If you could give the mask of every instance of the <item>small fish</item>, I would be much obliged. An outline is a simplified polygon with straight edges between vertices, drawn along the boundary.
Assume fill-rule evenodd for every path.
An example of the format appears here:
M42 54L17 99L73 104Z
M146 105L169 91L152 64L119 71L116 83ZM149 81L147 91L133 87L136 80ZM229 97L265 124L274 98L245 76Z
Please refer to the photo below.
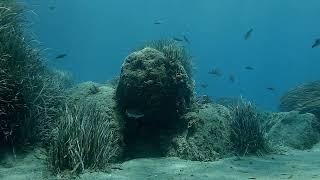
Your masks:
M245 33L244 38L246 40L247 40L252 36L253 28L250 29L250 30Z
M253 70L255 69L251 66L246 66L245 69L248 70Z
M183 35L183 38L186 43L190 44L190 42L187 36L185 35Z
M222 74L220 70L216 68L213 69L208 72L208 74L214 75L219 77L223 75Z
M52 5L48 7L50 11L51 10L52 11L56 9L56 7Z
M61 59L66 57L68 55L66 54L60 54L56 56L55 59Z
M123 170L123 168L119 167L111 167L111 169L119 170Z
M316 39L313 44L312 47L313 48L320 46L320 39Z
M156 22L155 20L153 24L158 25L162 24L164 22L160 20L156 20Z
M235 82L235 76L234 75L230 75L229 77L229 81L233 83Z
M200 87L204 88L204 89L208 87L208 84L204 83L200 84Z
M138 111L139 110L131 109L127 109L126 112L126 116L129 118L135 119L139 119L145 116L144 115L144 114Z
M173 37L173 40L180 42L184 41L183 40L183 39L177 37Z
M265 89L272 91L276 90L272 87L268 87Z

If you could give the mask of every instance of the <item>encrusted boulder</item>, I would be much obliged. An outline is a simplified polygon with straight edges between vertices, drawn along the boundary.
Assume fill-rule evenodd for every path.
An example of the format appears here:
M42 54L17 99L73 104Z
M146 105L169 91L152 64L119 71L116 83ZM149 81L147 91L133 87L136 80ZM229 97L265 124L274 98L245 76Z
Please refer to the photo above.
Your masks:
M308 149L312 148L315 144L319 142L320 138L320 128L318 120L315 115L309 113L301 114L297 111L290 111L292 112L270 113L264 117L268 118L265 122L266 129L268 138L273 144L281 146L286 146L291 148L303 150L304 149Z
M119 81L117 85L116 92L117 110L122 116L125 122L124 132L125 142L127 149L126 153L129 158L152 156L164 156L166 149L171 141L170 137L187 128L187 123L182 116L193 108L193 93L194 87L191 72L191 62L183 47L173 41L163 41L156 41L148 44L142 49L132 53L125 60L122 66Z
M180 113L184 113L190 104L193 93L193 88L191 83L191 79L188 75L182 64L177 60L168 58L164 53L152 48L148 47L133 53L128 56L122 66L120 78L116 93L116 97L121 111L129 116L139 114L145 118L143 119L152 119L152 121L160 120L164 121L171 116L173 117Z
M204 161L211 161L216 160L225 156L230 152L229 135L230 137L230 124L229 126L231 115L229 109L221 105L215 104L207 104L202 107L196 112L191 112L185 115L188 122L188 128L176 136L172 138L171 142L166 155L169 156L176 156L184 159Z
M303 84L291 90L284 95L281 99L280 103L280 107L279 107L281 111L294 111L292 110L298 111L302 113L311 113L315 115L320 119L320 81L315 81L309 83Z

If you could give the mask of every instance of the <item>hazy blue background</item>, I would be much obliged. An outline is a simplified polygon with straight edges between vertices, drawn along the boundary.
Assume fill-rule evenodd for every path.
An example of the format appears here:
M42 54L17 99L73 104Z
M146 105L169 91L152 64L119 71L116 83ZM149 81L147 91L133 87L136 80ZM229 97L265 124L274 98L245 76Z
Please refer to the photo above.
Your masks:
M56 67L72 71L76 79L80 81L90 80L100 82L104 82L118 74L123 60L134 48L139 46L147 40L166 38L186 34L192 43L188 47L195 58L194 62L196 66L195 78L198 83L207 83L209 88L197 90L199 94L209 94L215 98L229 96L243 96L268 110L276 110L281 96L287 90L301 83L319 79L320 49L310 49L314 39L320 37L320 0L302 1L298 0L176 0L52 0L25 0L39 16L34 16L34 28L39 39L45 47L52 48L47 51L50 62ZM223 77L219 78L209 75L208 70L216 67L222 71ZM252 36L248 41L244 40L242 35L252 27L254 30ZM69 54L65 59L55 60L55 56L61 53ZM231 73L237 78L234 84L229 82L228 77ZM254 67L255 71L248 71L243 68L248 65ZM164 24L158 25L152 24L157 20L163 20ZM268 87L276 88L274 92L265 89ZM50 11L48 6L55 6L56 10Z

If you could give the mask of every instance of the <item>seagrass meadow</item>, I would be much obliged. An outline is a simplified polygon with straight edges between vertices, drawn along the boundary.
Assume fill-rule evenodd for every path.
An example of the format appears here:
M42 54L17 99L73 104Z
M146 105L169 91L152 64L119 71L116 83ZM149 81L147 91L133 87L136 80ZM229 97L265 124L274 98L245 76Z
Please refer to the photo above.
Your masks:
M174 180L195 179L320 179L320 112L320 89L318 65L320 41L316 37L320 28L309 20L319 16L319 2L313 0L307 3L286 0L282 1L254 2L247 0L242 2L209 0L179 3L167 0L159 1L99 1L71 0L67 1L31 0L1 0L0 5L0 179L10 180L45 179L106 179L115 180L170 179Z

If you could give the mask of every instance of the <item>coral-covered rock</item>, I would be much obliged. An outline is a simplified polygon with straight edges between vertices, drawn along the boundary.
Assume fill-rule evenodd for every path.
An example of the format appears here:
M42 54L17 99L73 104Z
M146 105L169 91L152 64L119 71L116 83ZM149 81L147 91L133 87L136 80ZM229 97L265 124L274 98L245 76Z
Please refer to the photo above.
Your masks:
M280 108L281 111L294 111L292 110L298 111L302 113L311 113L315 115L319 118L320 118L320 81L316 81L308 83L307 83L297 87L296 88L291 90L284 95L281 99Z
M116 93L119 106L124 113L129 114L132 112L143 114L145 119L151 119L154 121L157 119L163 121L169 116L184 113L189 105L190 105L193 92L192 86L190 78L181 63L181 62L167 58L164 53L152 48L145 48L141 50L133 53L128 56L122 66L120 78Z
M191 109L193 102L193 82L190 71L190 64L184 53L183 48L174 42L168 41L158 41L153 44L151 44L141 50L134 52L127 57L122 65L120 77L116 91L117 106L120 113L124 116L125 122L125 129L124 134L127 152L127 156L132 157L161 156L165 155L165 150L171 141L170 137L182 130L187 128L187 122L181 117Z
M285 146L290 147L296 149L309 149L320 140L320 135L318 119L312 114L308 113L304 114L300 114L296 111L290 111L292 112L271 113L268 115L266 115L267 119L265 123L267 134L269 140L276 145Z
M224 156L230 151L229 138L230 132L230 128L229 124L231 116L229 109L223 106L215 104L207 104L197 112L191 112L185 115L185 117L189 123L188 124L188 128L182 133L172 138L172 142L170 147L168 149L167 156L176 156L184 159L206 161L210 161L215 160Z

